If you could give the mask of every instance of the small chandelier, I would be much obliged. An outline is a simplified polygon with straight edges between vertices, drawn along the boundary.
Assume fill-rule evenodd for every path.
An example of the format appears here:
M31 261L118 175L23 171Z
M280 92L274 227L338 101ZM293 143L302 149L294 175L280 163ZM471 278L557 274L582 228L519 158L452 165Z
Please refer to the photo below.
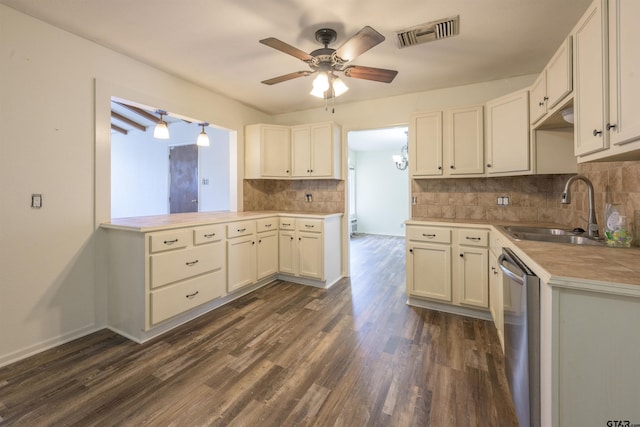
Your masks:
M408 147L409 146L405 145L401 148L401 154L399 155L393 155L392 158L398 170L406 170L408 165Z

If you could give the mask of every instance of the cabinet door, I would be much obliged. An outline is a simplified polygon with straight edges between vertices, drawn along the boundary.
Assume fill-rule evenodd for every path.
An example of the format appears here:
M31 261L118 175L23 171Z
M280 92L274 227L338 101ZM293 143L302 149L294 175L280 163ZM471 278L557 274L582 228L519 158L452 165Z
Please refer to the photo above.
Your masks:
M498 268L497 256L490 252L490 259L489 263L490 267L489 274L489 306L493 321L498 333L501 345L504 350L504 329L503 320L502 285L503 287L502 280L503 280L502 271Z
M443 135L443 120L441 111L419 114L412 117L409 132L409 158L411 174L415 177L426 176L437 176L443 174L442 159Z
M471 305L488 309L488 249L460 246L458 256L458 286L460 298L460 304Z
M291 156L290 139L289 130L285 127L272 127L266 126L261 129L261 175L264 177L287 177L290 175L291 163Z
M530 120L531 124L535 124L539 120L546 114L547 109L545 100L546 94L546 74L544 70L543 71L532 85L530 88L530 97L529 101L530 113Z
M311 162L310 175L318 177L329 177L333 176L333 156L334 152L333 145L333 136L332 125L328 123L324 124L311 126L310 134L311 136Z
M257 278L258 280L277 273L279 268L278 253L278 231L273 231L271 232L265 232L257 234L257 246L256 250L257 260L256 264L257 266Z
M487 139L486 143L487 157L487 171L488 175L504 173L525 172L530 170L530 142L528 102L528 91L522 91L491 101L487 103Z
M256 258L255 235L248 235L227 240L227 254L228 266L227 264L228 278L227 286L229 292L233 291L248 285L255 283L256 272Z
M447 137L449 156L448 175L457 175L480 174L484 173L484 146L483 123L483 106L460 108L448 110L448 137Z
M298 232L299 266L298 275L317 279L324 280L323 253L323 233Z
M292 176L297 177L305 177L310 175L311 167L311 130L309 126L296 126L291 129L292 145Z
M610 111L608 125L612 145L622 145L640 138L640 95L640 52L637 26L640 19L640 3L636 0L610 0L609 5L609 43Z
M407 260L406 261L407 277L406 282L408 294L413 296L429 298L448 302L452 302L451 281L451 245L425 244L417 244L413 243L408 248Z
M608 115L608 99L607 95L608 89L605 85L605 79L608 73L604 69L607 56L607 48L606 39L607 23L603 20L604 16L600 2L596 1L589 8L578 24L574 35L575 45L575 96L574 107L575 111L574 140L576 156L592 153L608 148L608 133L604 131L604 117Z
M554 107L571 92L573 87L572 82L573 82L572 65L573 61L572 52L572 38L570 35L556 52L545 69L546 81L546 100L545 98L546 109L550 110Z
M298 251L297 240L295 231L281 231L279 233L279 271L286 274L297 275L297 255Z

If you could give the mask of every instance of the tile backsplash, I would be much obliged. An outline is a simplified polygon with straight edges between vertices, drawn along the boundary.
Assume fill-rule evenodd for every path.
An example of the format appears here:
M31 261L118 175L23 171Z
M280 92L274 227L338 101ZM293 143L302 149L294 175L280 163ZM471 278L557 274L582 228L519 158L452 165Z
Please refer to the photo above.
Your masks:
M514 221L531 222L550 222L585 228L588 209L587 187L582 181L575 181L572 186L572 203L568 205L561 204L560 200L566 181L572 175L536 175L528 176L481 178L412 180L412 196L416 197L416 204L412 206L412 218L436 218L462 220ZM612 203L619 204L621 212L627 216L629 221L640 222L640 161L628 161L626 162L598 162L578 165L578 173L585 175L591 180L594 186L596 213L601 229L604 222L604 209L607 193ZM509 197L509 206L497 206L497 198Z
M343 180L244 180L243 185L244 196L243 203L245 211L253 211L272 210L329 213L344 213L345 199L345 186Z

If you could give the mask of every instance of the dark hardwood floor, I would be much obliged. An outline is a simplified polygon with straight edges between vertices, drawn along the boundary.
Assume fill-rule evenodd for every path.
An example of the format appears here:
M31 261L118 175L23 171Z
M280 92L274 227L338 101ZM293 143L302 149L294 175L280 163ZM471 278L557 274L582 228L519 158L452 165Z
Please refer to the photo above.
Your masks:
M277 281L140 346L106 329L0 369L0 425L201 426L517 426L503 371L503 359L495 330L490 322L406 306L403 238L363 236L352 239L352 276L325 290Z

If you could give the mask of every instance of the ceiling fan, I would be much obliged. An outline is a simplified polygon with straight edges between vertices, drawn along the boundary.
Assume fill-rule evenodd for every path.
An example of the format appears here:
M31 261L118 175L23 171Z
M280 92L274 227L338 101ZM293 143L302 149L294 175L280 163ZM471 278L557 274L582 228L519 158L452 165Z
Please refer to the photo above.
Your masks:
M318 75L314 81L312 95L326 99L338 96L348 89L336 73L342 73L348 77L389 83L394 79L398 72L394 70L353 65L348 64L358 56L384 41L385 37L369 26L365 26L337 49L327 47L336 40L337 34L335 30L328 28L321 28L315 32L315 39L325 47L307 53L273 37L260 40L261 43L297 58L308 64L311 70L299 71L262 81L263 84L272 85L300 77L307 76L317 73Z

